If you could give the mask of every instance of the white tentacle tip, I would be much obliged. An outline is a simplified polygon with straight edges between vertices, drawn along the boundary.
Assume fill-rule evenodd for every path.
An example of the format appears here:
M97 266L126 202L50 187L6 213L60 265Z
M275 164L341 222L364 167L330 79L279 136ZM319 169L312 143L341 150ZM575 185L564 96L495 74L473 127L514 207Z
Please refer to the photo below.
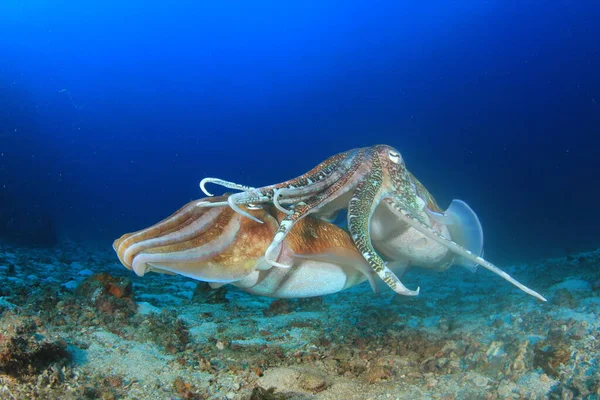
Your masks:
M289 269L291 266L292 265L288 265L277 262L271 262L274 267L285 269Z
M401 284L397 287L393 288L393 289L397 294L405 296L418 296L420 292L420 286L419 288L418 286L416 290L411 290L405 287L405 286Z
M282 264L277 261L278 255L274 255L273 252L277 249L281 242L277 240L278 236L277 235L284 235L280 232L275 235L276 236L273 242L270 244L265 253L265 258L266 262L277 268L287 269L291 267L291 265ZM282 236L279 237L282 238Z
M262 224L265 222L255 217L250 214L245 214L247 215L243 215L250 219L258 223Z
M232 209L237 213L254 221L258 223L263 224L264 222L245 211L241 209L235 201L235 195L231 195L227 200L227 202Z
M290 265L280 263L275 260L271 258L271 256L268 251L265 256L265 260L271 265L278 268L284 269L288 269L292 266Z
M208 191L205 187L206 184L214 181L214 179L212 178L205 178L201 180L199 185L200 187L200 188L204 194L210 197L214 196L213 194Z
M532 290L530 294L540 300L544 302L546 302L548 301L545 297L538 293Z
M407 289L402 293L401 294L408 296L418 296L420 292L420 287L416 287L418 288L415 290L411 290Z

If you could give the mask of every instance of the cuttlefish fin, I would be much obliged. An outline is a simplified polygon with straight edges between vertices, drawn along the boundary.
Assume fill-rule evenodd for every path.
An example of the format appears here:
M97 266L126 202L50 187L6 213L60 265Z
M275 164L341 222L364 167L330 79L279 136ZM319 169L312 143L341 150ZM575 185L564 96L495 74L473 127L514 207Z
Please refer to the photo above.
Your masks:
M447 226L453 241L476 256L483 257L483 251L484 239L483 230L479 219L473 210L464 202L460 200L454 199L451 203L445 214L452 219L453 223ZM453 263L466 268L472 272L476 272L478 264L471 260L458 254Z
M483 230L479 219L473 210L464 202L460 200L454 199L447 210L443 213L439 213L426 208L425 211L430 218L438 224L446 226L453 241L475 255L483 257ZM471 260L457 254L453 264L464 267L472 272L476 272L478 265Z
M503 278L525 292L543 301L547 301L543 296L522 284L500 269L480 256L477 256L470 251L464 248L455 242L446 238L423 223L416 218L408 211L400 206L400 204L392 197L385 198L392 206L390 209L402 220L420 232L427 237L444 246L457 255L469 260L475 264L478 264Z
M326 250L318 254L300 254L294 253L292 257L302 259L308 259L333 264L358 271L364 275L368 281L374 293L379 293L375 277L375 274L368 264L360 254L342 247L335 247Z
M435 222L441 225L445 225L447 226L456 223L456 221L446 213L442 213L438 212L432 210L427 207L424 207L424 210L431 219Z

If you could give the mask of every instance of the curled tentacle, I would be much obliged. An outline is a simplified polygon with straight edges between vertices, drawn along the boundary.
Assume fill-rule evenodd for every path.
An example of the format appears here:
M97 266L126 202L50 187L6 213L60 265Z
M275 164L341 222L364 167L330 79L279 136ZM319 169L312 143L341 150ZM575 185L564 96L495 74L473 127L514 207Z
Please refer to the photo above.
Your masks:
M268 247L265 253L265 260L269 263L277 267L283 268L287 268L290 266L277 261L281 247L281 245L284 240L293 227L295 223L308 214L310 208L306 203L300 202L294 208L291 214L287 214L285 218L281 221L278 229L271 243Z
M308 172L296 178L275 185L271 185L260 188L253 188L214 178L206 178L202 180L201 185L204 192L210 195L204 187L203 183L214 183L219 184L228 188L243 190L242 192L234 194L227 199L229 206L239 213L249 218L253 219L253 217L243 211L239 206L246 205L251 203L256 204L272 202L274 197L274 192L279 189L285 191L287 204L293 204L306 198L325 190L329 187L342 176L347 173L346 169L352 162L358 150L351 150L331 157L320 164ZM197 202L198 207L210 207L211 204L204 202ZM279 205L283 204L283 201L279 201Z
M279 201L279 198L281 194L281 192L285 190L286 189L275 189L273 195L273 203L276 208L280 211L288 215L293 213L293 211L285 208L286 207L283 207Z
M217 178L203 178L200 183L200 187L203 193L211 197L213 196L205 187L207 183L211 183L230 189L245 191L255 189L251 187L224 180Z
M253 189L248 191L236 193L229 196L227 200L228 205L236 212L244 216L257 222L262 223L260 220L248 213L243 210L239 205L246 205L251 204L256 205L264 203L270 201L271 197L269 196L262 195L259 189Z

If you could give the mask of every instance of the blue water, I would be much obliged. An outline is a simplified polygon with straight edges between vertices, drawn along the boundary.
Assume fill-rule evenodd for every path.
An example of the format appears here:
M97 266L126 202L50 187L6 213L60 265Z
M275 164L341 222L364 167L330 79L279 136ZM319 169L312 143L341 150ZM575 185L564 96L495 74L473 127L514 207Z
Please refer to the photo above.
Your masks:
M64 1L60 2L5 0L0 5L0 238L29 245L49 245L61 237L106 245L123 233L151 225L191 199L203 197L197 185L202 177L213 176L256 186L294 178L336 152L383 142L400 149L409 168L445 207L454 197L467 201L480 216L486 236L486 257L497 263L522 261L598 248L600 215L597 209L600 132L600 6L597 1L418 2L366 1L295 2L265 1L129 1Z

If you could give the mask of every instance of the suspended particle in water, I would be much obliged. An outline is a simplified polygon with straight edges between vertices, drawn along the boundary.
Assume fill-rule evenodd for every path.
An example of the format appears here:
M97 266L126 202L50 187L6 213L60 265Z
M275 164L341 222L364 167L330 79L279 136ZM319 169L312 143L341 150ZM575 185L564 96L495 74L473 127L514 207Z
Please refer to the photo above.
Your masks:
M70 93L67 89L62 89L57 92L59 93L65 93L67 94L72 105L75 109L80 110L85 106L81 105L77 105L74 101Z

